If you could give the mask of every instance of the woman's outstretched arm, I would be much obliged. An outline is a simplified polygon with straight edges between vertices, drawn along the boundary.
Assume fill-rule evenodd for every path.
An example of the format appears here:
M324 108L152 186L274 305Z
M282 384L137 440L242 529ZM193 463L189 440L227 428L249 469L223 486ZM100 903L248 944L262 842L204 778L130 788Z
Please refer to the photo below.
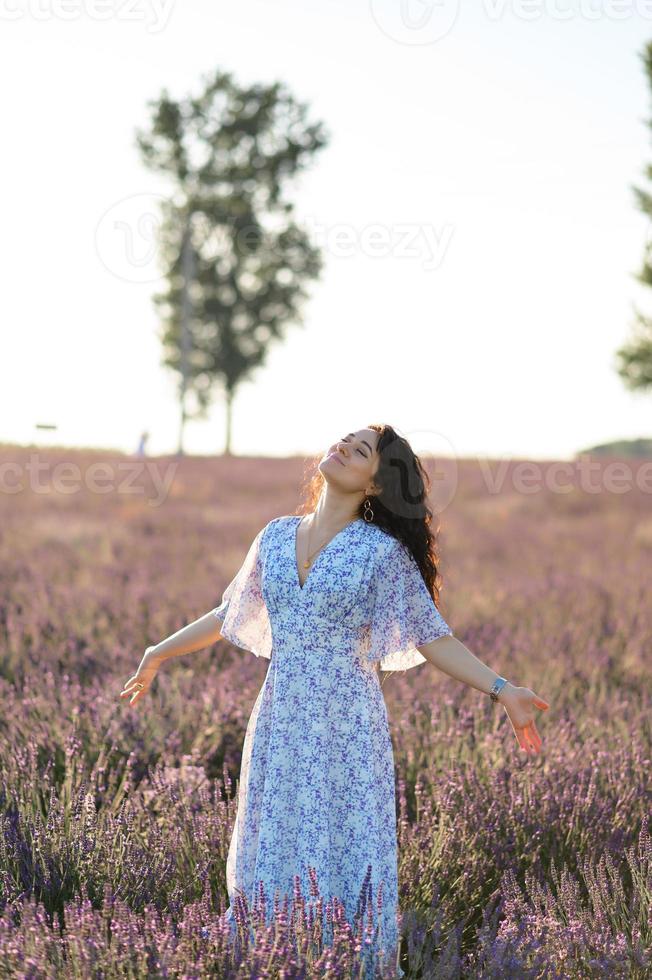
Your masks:
M147 648L137 671L126 683L119 697L124 698L133 695L129 703L132 705L147 692L158 670L163 662L174 657L195 652L217 641L222 638L219 628L220 623L211 611L185 626L159 643ZM142 689L137 686L143 684Z
M488 695L496 680L501 676L476 657L469 649L454 636L446 635L417 647L420 653L436 667L450 676ZM509 716L516 738L521 748L529 754L537 754L541 747L542 741L535 724L535 709L547 710L550 705L528 688L518 687L509 682L502 687L497 696Z

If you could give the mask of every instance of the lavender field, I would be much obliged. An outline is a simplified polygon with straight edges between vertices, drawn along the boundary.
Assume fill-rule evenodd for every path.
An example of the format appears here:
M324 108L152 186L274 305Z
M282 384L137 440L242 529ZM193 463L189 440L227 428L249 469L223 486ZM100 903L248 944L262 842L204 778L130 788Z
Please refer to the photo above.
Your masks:
M273 934L256 927L258 908L235 950L217 919L226 906L225 863L233 823L243 732L268 664L224 642L164 664L149 696L133 707L118 696L146 648L215 607L257 531L273 517L300 511L304 459L208 458L146 460L162 480L174 473L166 491L139 461L104 452L4 448L0 522L0 975L4 977L358 977L360 938L339 922L335 947L320 949L319 902L303 894ZM442 612L457 637L492 668L550 701L550 709L536 719L544 743L539 757L521 753L503 709L425 664L401 674L382 675L396 759L402 926L401 965L410 978L644 978L652 973L652 847L649 828L652 697L652 496L641 480L624 493L600 483L601 461L593 492L566 475L569 492L522 492L510 462L500 492L492 493L478 461L460 462L457 491L441 515ZM66 489L63 463L81 472L81 485ZM46 464L38 484L26 468L34 457ZM622 463L635 476L644 462ZM98 463L109 475L105 492ZM86 478L94 465L97 487Z

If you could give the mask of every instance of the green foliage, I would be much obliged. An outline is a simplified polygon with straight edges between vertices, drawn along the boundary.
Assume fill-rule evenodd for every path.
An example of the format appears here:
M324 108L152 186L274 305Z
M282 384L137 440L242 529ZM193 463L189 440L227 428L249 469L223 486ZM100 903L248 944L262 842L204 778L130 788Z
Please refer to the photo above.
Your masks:
M616 370L628 390L648 390L652 385L652 319L635 310L636 320L631 339L616 352ZM648 286L652 285L652 264L650 260L650 248L652 243L648 240L642 265L635 278L643 284ZM652 197L644 188L632 187L639 210L649 218L652 218ZM648 84L652 89L652 42L646 45L641 55ZM648 166L645 170L645 177L652 180L652 167ZM647 119L647 125L652 129L652 119Z
M587 447L579 451L576 455L581 456L588 454L597 456L635 458L648 458L652 457L652 439L647 438L629 439L622 439Z

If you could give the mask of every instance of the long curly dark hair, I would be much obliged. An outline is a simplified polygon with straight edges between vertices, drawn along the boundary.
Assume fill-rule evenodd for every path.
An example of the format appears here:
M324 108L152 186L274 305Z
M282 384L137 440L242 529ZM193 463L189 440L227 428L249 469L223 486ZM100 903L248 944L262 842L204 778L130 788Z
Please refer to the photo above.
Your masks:
M390 425L372 424L366 427L379 433L377 450L381 458L373 481L380 491L369 498L373 514L373 523L401 542L415 560L436 606L438 607L442 580L438 567L440 559L438 554L436 537L440 527L433 528L433 513L427 502L430 485L428 474L406 439L398 434ZM302 500L296 515L315 512L323 490L325 479L318 467L322 454L309 461L303 483ZM364 501L357 516L363 517Z

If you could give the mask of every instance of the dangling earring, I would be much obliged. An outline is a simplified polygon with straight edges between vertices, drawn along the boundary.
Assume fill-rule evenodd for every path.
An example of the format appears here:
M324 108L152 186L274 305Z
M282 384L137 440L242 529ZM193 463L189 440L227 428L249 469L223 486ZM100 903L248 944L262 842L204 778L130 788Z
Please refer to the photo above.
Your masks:
M373 521L374 513L371 507L370 499L367 497L364 502L364 506L363 517L365 521L369 523Z

